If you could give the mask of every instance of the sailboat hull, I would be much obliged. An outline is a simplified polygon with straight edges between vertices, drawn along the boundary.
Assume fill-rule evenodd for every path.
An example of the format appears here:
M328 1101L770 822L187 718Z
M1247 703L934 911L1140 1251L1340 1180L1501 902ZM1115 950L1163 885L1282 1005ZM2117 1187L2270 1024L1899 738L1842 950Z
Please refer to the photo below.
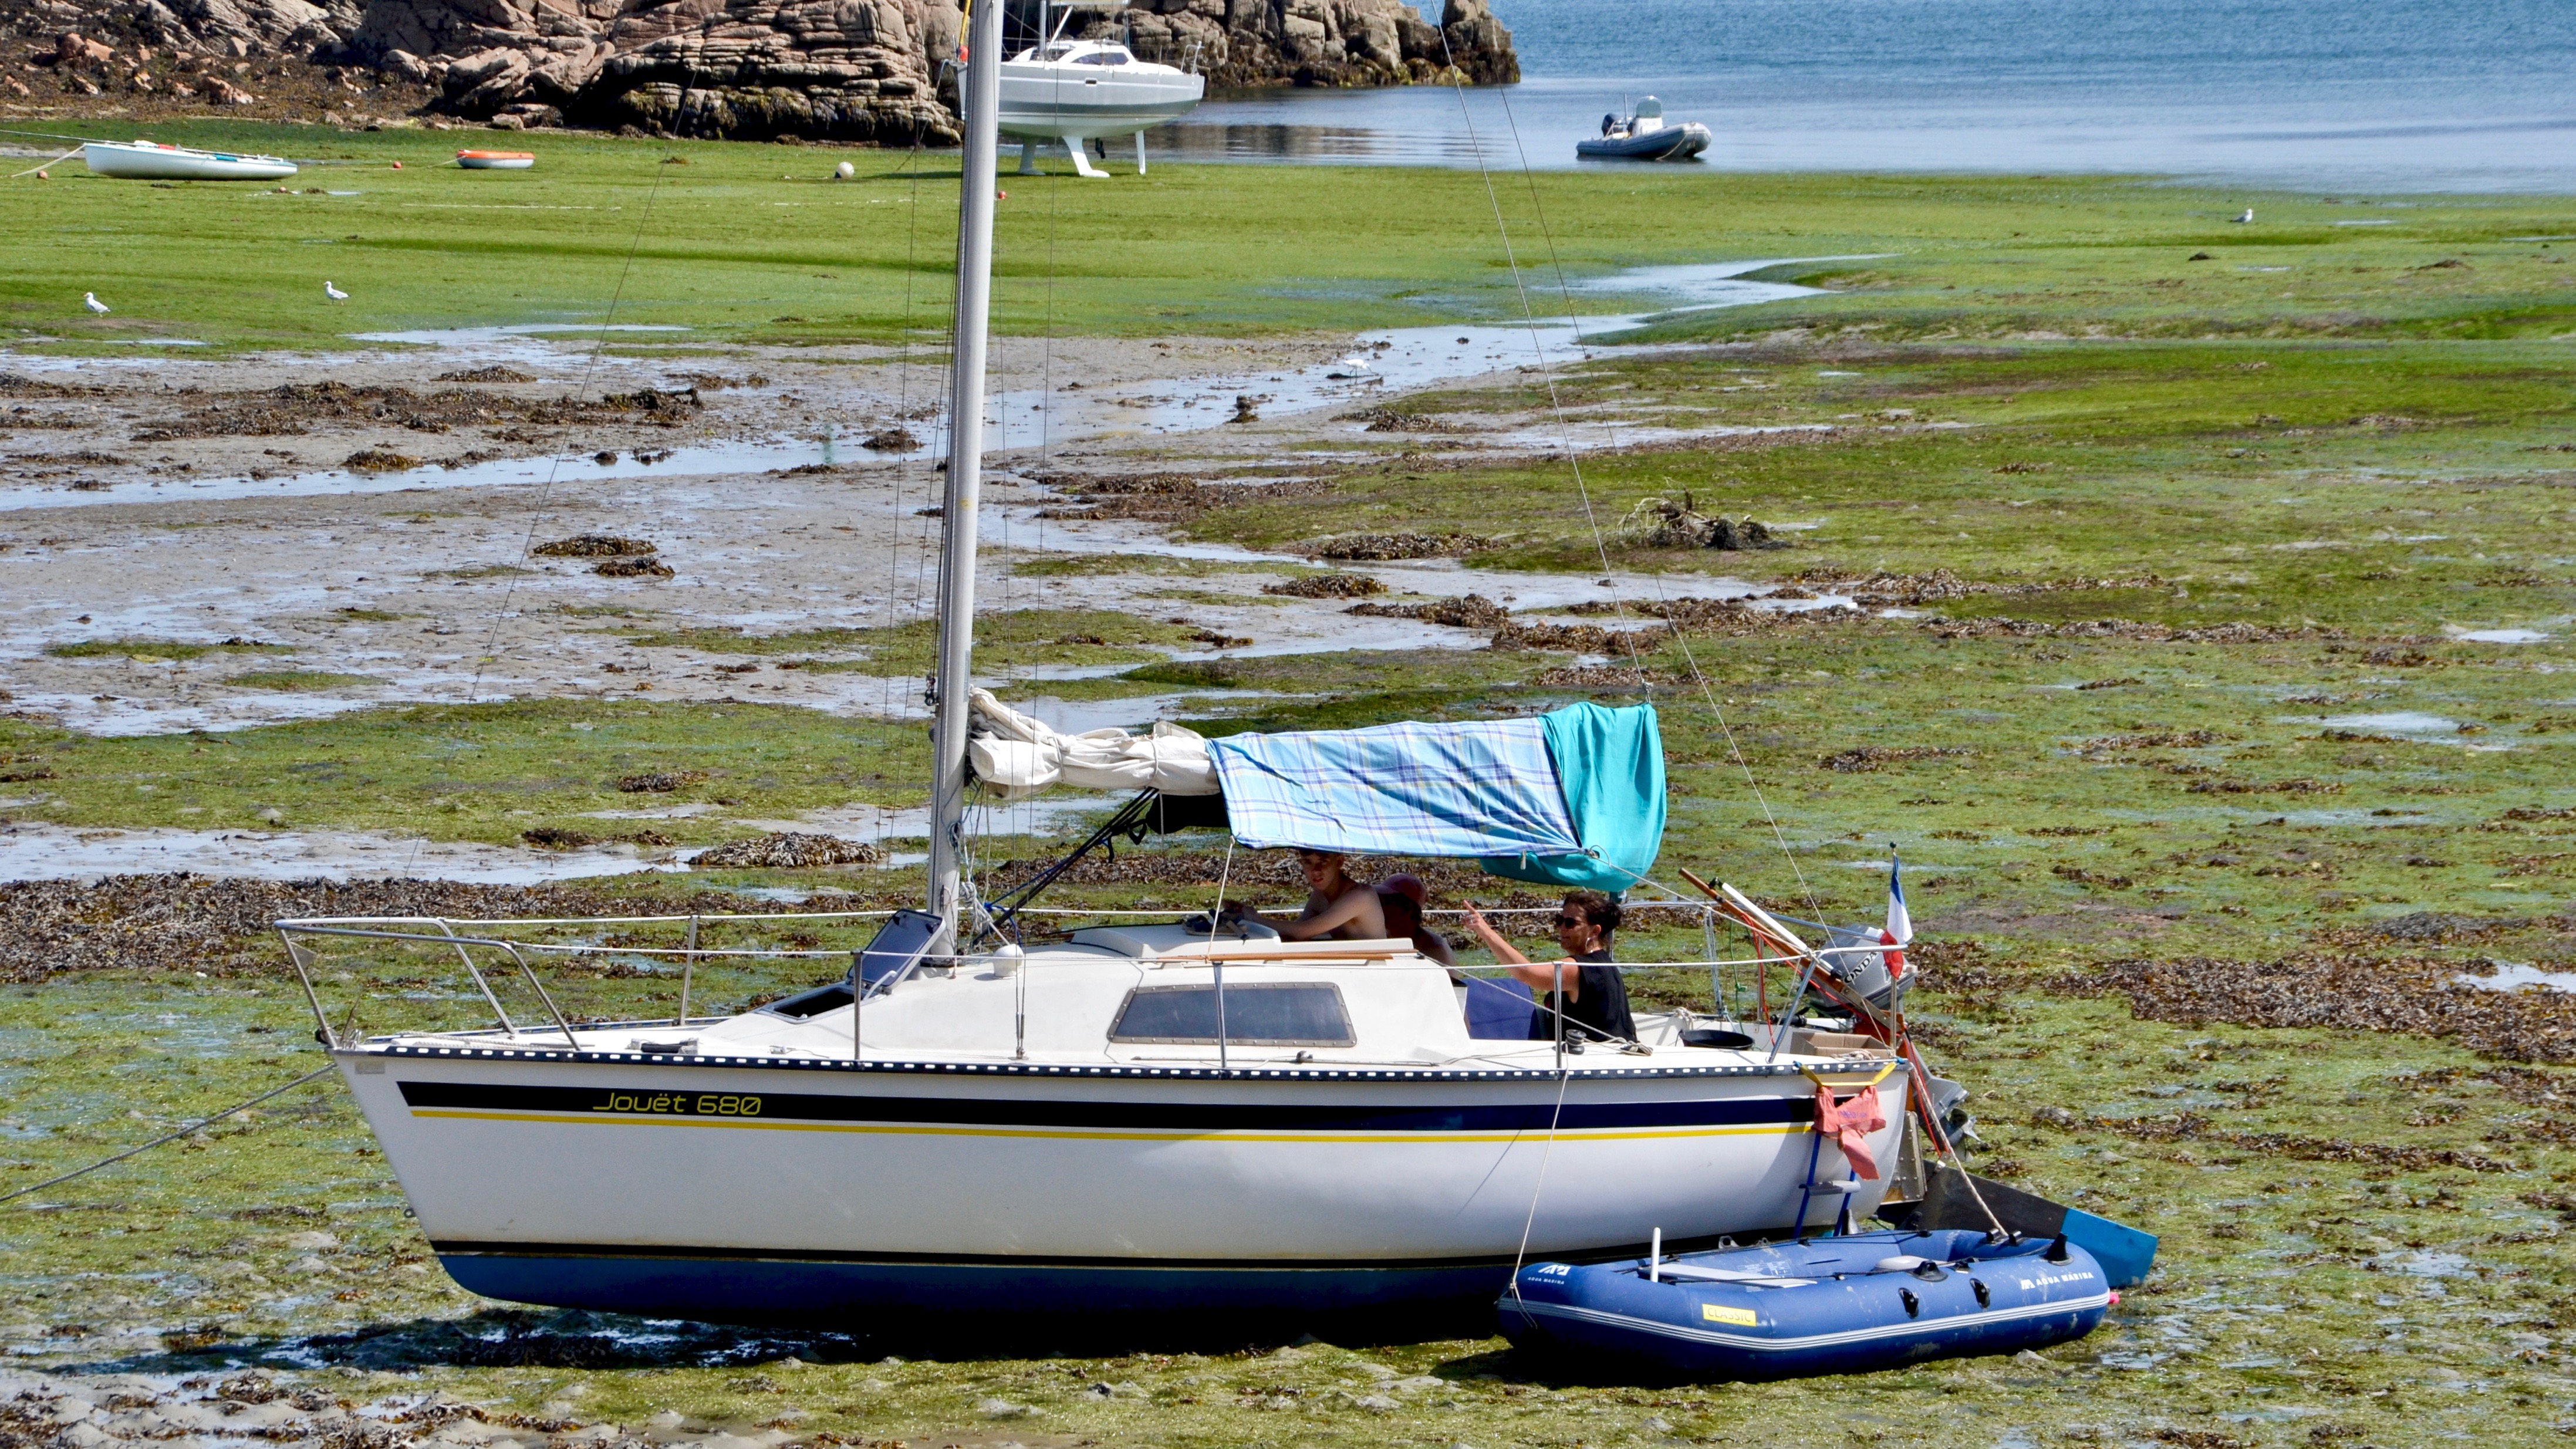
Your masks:
M122 179L173 180L278 180L296 175L299 168L295 163L275 156L213 152L139 141L129 144L90 142L83 148L85 165L96 175Z
M1554 1071L1347 1070L1226 1074L1190 1068L897 1064L723 1058L652 1062L619 1053L371 1047L342 1053L343 1069L441 1261L461 1285L492 1298L707 1320L865 1327L892 1314L1314 1312L1491 1300L1521 1254L1579 1260L1631 1253L1656 1229L1677 1246L1793 1226L1814 1153L1812 1080L1783 1065ZM1817 1193L1808 1221L1829 1222L1838 1199ZM1872 1145L1892 1162L1896 1127Z
M1048 140L1123 135L1172 121L1196 108L1205 94L1205 77L1166 68L1135 65L1122 67L1006 62L1000 66L1000 129L1003 135Z
M1510 1260L1464 1266L1244 1266L1101 1264L1014 1259L985 1263L716 1256L553 1256L443 1253L440 1260L459 1285L484 1296L512 1301L714 1322L853 1328L939 1316L1178 1318L1192 1316L1282 1314L1317 1317L1382 1309L1461 1310L1486 1303L1511 1275Z

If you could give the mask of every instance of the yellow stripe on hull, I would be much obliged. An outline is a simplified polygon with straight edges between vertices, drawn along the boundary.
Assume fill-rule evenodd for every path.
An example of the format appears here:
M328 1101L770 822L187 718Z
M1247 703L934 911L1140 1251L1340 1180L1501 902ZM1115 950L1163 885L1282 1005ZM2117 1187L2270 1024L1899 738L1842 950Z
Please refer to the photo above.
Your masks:
M1323 1133L1095 1131L860 1124L799 1123L756 1120L480 1112L448 1109L413 1109L412 1118L494 1122L676 1127L881 1135L1155 1142L1174 1141L1354 1144L1509 1143L1547 1135L1536 1130L1479 1133ZM1812 1129L1794 1123L1738 1126L1649 1129L1567 1129L1553 1134L1562 1141L1615 1141L1734 1136L1803 1134Z

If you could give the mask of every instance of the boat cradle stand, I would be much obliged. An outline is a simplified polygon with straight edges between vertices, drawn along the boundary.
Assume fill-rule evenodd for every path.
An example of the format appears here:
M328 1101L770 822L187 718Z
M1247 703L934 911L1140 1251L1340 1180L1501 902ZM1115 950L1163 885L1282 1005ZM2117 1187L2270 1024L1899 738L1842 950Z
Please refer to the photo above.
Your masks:
M1063 138L1079 175L1088 178L1105 178L1111 174L1092 165L1087 149L1087 138L1074 136ZM1030 176L1043 174L1036 164L1037 149L1043 143L1035 138L1026 138L1021 144L1017 175ZM1134 135L1139 176L1146 175L1148 170L1144 130L1139 130Z

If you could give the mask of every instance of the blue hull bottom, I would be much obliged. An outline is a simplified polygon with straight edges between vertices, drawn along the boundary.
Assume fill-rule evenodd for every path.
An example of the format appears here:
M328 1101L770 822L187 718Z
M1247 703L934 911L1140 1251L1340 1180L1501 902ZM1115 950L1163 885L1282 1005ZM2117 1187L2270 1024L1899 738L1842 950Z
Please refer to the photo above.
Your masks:
M826 1261L680 1256L535 1255L450 1252L440 1261L459 1285L488 1297L525 1303L722 1323L820 1327L859 1332L890 1329L921 1317L1082 1318L1264 1315L1321 1316L1395 1309L1480 1311L1510 1279L1509 1263L1417 1267L1319 1266L1311 1268L1230 1266Z

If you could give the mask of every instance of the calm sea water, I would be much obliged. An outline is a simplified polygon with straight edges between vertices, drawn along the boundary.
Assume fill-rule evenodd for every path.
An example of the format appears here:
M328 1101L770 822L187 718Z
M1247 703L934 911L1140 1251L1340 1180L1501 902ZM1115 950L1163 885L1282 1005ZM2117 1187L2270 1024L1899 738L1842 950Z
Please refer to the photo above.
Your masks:
M1525 83L1465 95L1436 87L1357 92L1279 91L1222 95L1151 138L1157 153L1209 158L1475 164L1479 145L1492 165L1575 166L1573 143L1637 96L1657 94L1670 118L1703 120L1717 135L1702 169L1856 169L2159 173L2255 185L2362 190L2576 191L2576 0L1728 0L1493 0L1520 47Z

